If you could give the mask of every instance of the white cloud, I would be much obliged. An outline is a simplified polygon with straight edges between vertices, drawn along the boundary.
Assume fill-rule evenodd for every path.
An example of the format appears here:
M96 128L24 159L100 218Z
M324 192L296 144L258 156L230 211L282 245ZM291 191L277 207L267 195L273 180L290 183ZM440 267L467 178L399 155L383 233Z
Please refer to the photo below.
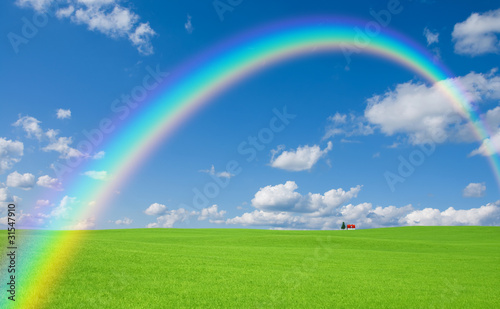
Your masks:
M302 195L295 190L299 188L294 181L288 181L284 184L280 184L275 186L267 186L261 189L257 192L252 200L252 206L258 209L266 211L282 211L308 213L312 213L315 215L321 215L332 214L343 204L353 198L355 198L361 189L361 186L353 187L348 192L340 188L327 191L323 195L318 193L309 193L306 195Z
M217 177L224 178L230 178L236 175L230 173L226 171L218 172L215 171L215 168L213 164L210 169L206 170L201 170L198 172L207 173L211 175L216 175Z
M31 213L26 213L21 209L18 214L17 212L16 215L16 224L17 224L19 228L35 228L41 226L44 222L45 217L43 214L33 215L29 214ZM3 218L0 218L0 224L6 224L7 222L7 217Z
M192 23L192 17L189 15L187 15L187 20L184 26L187 32L190 34L192 33L194 29Z
M0 187L0 202L3 202L7 203L11 202L15 202L15 197L11 195L11 194L8 189L4 187Z
M20 161L23 154L24 146L22 142L9 140L0 137L0 174L12 168L14 164Z
M224 216L227 212L223 210L219 210L217 205L213 205L200 211L189 211L183 208L172 210L167 210L165 206L157 203L150 206L145 212L146 214L151 215L156 215L163 214L156 218L157 222L150 223L145 227L150 228L172 228L176 223L180 222L184 222L192 218L197 216L199 221L206 220L208 219L210 223L220 224L225 222Z
M426 38L428 46L434 43L438 43L439 39L439 33L430 31L427 27L425 28L423 33Z
M500 99L500 77L495 69L485 74L472 72L465 76L441 81L433 85L428 86L422 83L409 82L397 85L394 90L390 90L382 95L376 95L367 100L368 105L365 111L365 116L371 123L379 126L382 132L388 135L399 133L408 134L410 144L420 144L432 141L439 143L449 140L461 142L471 142L477 140L462 111L452 104L440 87L455 87L459 85L465 89L471 101L479 102L486 99Z
M35 118L30 116L24 116L16 121L13 125L17 127L22 127L22 129L26 132L27 136L31 138L35 137L39 140L41 140L43 136L44 136L43 131L40 125L41 122Z
M54 0L19 0L15 3L22 7L30 7L39 12L44 12L52 5L57 3L58 10L56 12L56 16L60 19L68 18L71 22L87 26L88 30L100 32L109 37L114 38L128 38L133 45L137 48L140 53L148 55L153 53L153 48L151 42L151 38L156 34L149 24L149 22L143 23L139 23L140 17L129 8L125 7L120 4L121 0L68 0L63 2Z
M295 191L298 187L294 181L288 181L284 184L281 184L273 186L270 185L259 189L255 196L252 200L252 205L257 208L261 209L272 210L289 210L301 201L302 195Z
M42 12L46 10L53 2L54 4L54 0L16 0L15 4L21 7L30 7L38 11Z
M62 8L57 10L56 15L59 19L65 18L69 18L74 12L75 10L74 6L71 5L65 8Z
M105 151L100 151L97 153L93 155L95 156L91 157L96 160L101 159L105 157Z
M60 218L66 218L68 214L68 211L72 209L71 205L76 203L76 198L74 197L70 197L66 195L62 199L58 206L57 206L51 211L50 215L51 217Z
M62 190L62 184L57 178L53 178L47 175L45 175L39 177L37 183L35 183L39 186L45 187L57 190Z
M297 215L290 212L270 212L261 210L257 210L226 220L226 224L235 224L247 226L267 226L284 228L305 229L339 229L342 222L353 223L362 228L369 228L399 225L401 218L405 216L413 210L412 206L408 205L400 208L393 206L373 208L371 203L363 203L356 205L351 204L341 207L336 215L332 216L316 216L308 214Z
M294 227L298 225L302 225L306 222L306 218L299 216L294 216L290 213L286 212L268 212L260 210L256 210L249 213L245 213L240 216L226 220L226 224L234 224L248 226L281 226Z
M295 151L283 151L284 147L282 146L277 149L272 151L273 156L272 156L270 164L273 167L282 169L290 171L300 171L309 170L317 163L319 159L325 156L332 148L332 143L328 141L328 145L325 149L321 150L320 146L316 145L310 146L307 145L298 147ZM276 157L274 156L279 155Z
M69 229L78 230L84 230L93 229L96 225L95 220L96 222L96 218L95 217L92 217L78 221L75 225L74 225Z
M46 152L51 151L55 151L59 153L60 153L60 158L66 159L74 157L80 157L84 155L78 150L70 146L73 142L71 137L60 137L58 138L53 140L45 147L41 149Z
M373 126L368 123L365 117L357 116L352 113L348 114L342 114L337 112L335 115L328 117L328 124L326 128L326 132L322 139L325 140L334 137L338 135L342 135L347 137L356 136L365 136L373 134L374 130Z
M463 196L466 197L483 197L486 191L486 185L483 183L470 183L464 188L463 192Z
M71 147L72 141L72 137L61 137L57 138L58 132L57 130L49 129L45 132L43 130L40 125L41 122L35 118L30 116L24 116L17 120L13 125L17 127L21 127L26 133L29 138L35 138L41 141L48 140L48 145L41 150L46 151L55 151L60 153L60 158L67 159L67 158L83 156L81 152Z
M90 6L78 8L72 16L72 20L76 23L87 25L88 29L92 31L98 31L108 36L115 38L124 36L130 32L134 24L138 21L139 17L128 9L115 4L112 8L106 8L102 6Z
M303 214L299 215L289 212L276 212L257 210L232 218L226 220L225 224L231 224L249 226L266 226L278 228L309 229L339 229L342 222L353 223L359 228L368 228L413 225L500 225L500 200L498 202L479 207L466 210L455 210L452 206L443 212L437 209L428 208L421 210L414 210L410 204L399 208L394 206L383 207L379 206L374 208L371 203L363 203L356 205L349 204L340 208L339 213L333 216L313 216L309 214Z
M442 225L446 226L455 225L500 225L500 201L495 203L490 203L484 206L477 208L473 208L466 210L457 210L452 207L450 207L444 211L441 211L437 209L427 208L420 210L414 211L401 220L402 222L408 225L440 226Z
M7 178L6 185L9 187L15 187L20 188L24 190L29 190L33 188L35 184L35 177L33 174L29 173L21 174L16 171L14 171L14 172L8 175Z
M474 56L487 53L498 53L500 50L500 44L497 36L500 34L500 9L484 12L483 14L475 13L471 14L465 21L455 24L452 34L453 41L455 42L455 53L464 54Z
M164 213L167 209L165 205L157 203L152 203L144 212L145 214L150 215L160 215Z
M57 120L58 119L67 119L71 118L71 110L67 109L67 110L62 109L58 109L56 113Z
M123 219L119 219L113 222L117 225L129 225L133 223L133 220L129 218L125 217Z
M116 0L79 0L77 1L84 4L87 6L101 6L105 4L111 4L116 2Z
M159 227L166 228L173 228L174 224L178 222L184 222L194 215L199 213L192 211L191 212L183 208L179 208L179 209L167 211L165 214L157 218L157 222L148 224L146 228L155 228Z
M213 205L209 207L202 209L198 219L200 221L204 220L209 219L209 222L214 223L222 222L221 219L223 219L226 212L225 210L218 210L218 205Z
M447 81L454 81L458 86L462 86L469 96L469 101L481 101L487 99L500 99L500 77L498 74L498 68L495 67L486 73L481 73L471 72L465 76L457 77L451 80L450 79Z
M230 178L234 176L234 174L232 174L226 171L222 171L224 172L220 172L216 175L219 177L224 178Z
M106 180L106 179L108 176L107 171L88 171L83 173L83 175L85 175L91 178L98 180Z
M156 32L150 27L149 23L142 23L135 29L136 30L128 35L129 39L137 48L139 52L145 55L149 55L154 53L153 47L151 43L152 37L156 35Z
M491 155L500 153L500 130L498 131L497 131L495 135L494 135L489 138L484 139L481 143L481 145L470 153L469 156L481 155L484 156L493 156Z
M48 200L37 200L36 203L36 207L34 208L38 208L48 206L50 205L50 201Z

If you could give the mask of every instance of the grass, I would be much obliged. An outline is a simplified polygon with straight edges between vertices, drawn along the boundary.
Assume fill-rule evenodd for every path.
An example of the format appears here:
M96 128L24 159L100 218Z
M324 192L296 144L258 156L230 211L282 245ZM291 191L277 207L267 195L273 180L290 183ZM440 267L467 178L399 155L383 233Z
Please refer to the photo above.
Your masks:
M140 229L85 231L86 240L58 286L48 298L48 308L212 308L219 307L244 308L500 308L500 227L404 227L349 231L284 231L233 229ZM44 237L56 237L57 233L52 232Z

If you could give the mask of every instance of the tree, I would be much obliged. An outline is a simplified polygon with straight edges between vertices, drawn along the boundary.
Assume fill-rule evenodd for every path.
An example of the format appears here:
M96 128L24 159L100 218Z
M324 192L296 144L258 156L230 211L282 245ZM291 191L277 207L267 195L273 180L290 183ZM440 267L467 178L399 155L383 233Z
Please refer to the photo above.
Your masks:
M345 222L343 222L341 228L343 231L346 227Z

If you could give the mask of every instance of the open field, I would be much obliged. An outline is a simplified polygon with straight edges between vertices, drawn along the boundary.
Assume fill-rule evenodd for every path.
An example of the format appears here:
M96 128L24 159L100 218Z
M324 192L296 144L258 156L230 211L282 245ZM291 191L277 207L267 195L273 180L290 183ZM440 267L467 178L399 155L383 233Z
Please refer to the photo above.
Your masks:
M295 308L315 307L322 308L500 308L500 227L404 227L349 231L285 231L230 229L148 229L106 230L62 233L85 233L86 237L83 247L50 298L49 308L140 308L219 307L262 308L266 307ZM44 237L56 237L53 232Z

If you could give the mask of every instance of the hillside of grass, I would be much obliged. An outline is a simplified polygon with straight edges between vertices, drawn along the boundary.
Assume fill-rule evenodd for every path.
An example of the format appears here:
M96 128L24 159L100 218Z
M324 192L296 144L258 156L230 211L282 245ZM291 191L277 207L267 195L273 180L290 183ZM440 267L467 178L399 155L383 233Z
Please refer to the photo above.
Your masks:
M61 233L85 233L85 241L59 283L47 297L48 308L266 308L460 308L500 308L500 227L402 227L348 231L294 231L231 229L137 229L76 232L69 231L45 233L43 237L56 237ZM26 237L42 237L40 232L24 231Z

